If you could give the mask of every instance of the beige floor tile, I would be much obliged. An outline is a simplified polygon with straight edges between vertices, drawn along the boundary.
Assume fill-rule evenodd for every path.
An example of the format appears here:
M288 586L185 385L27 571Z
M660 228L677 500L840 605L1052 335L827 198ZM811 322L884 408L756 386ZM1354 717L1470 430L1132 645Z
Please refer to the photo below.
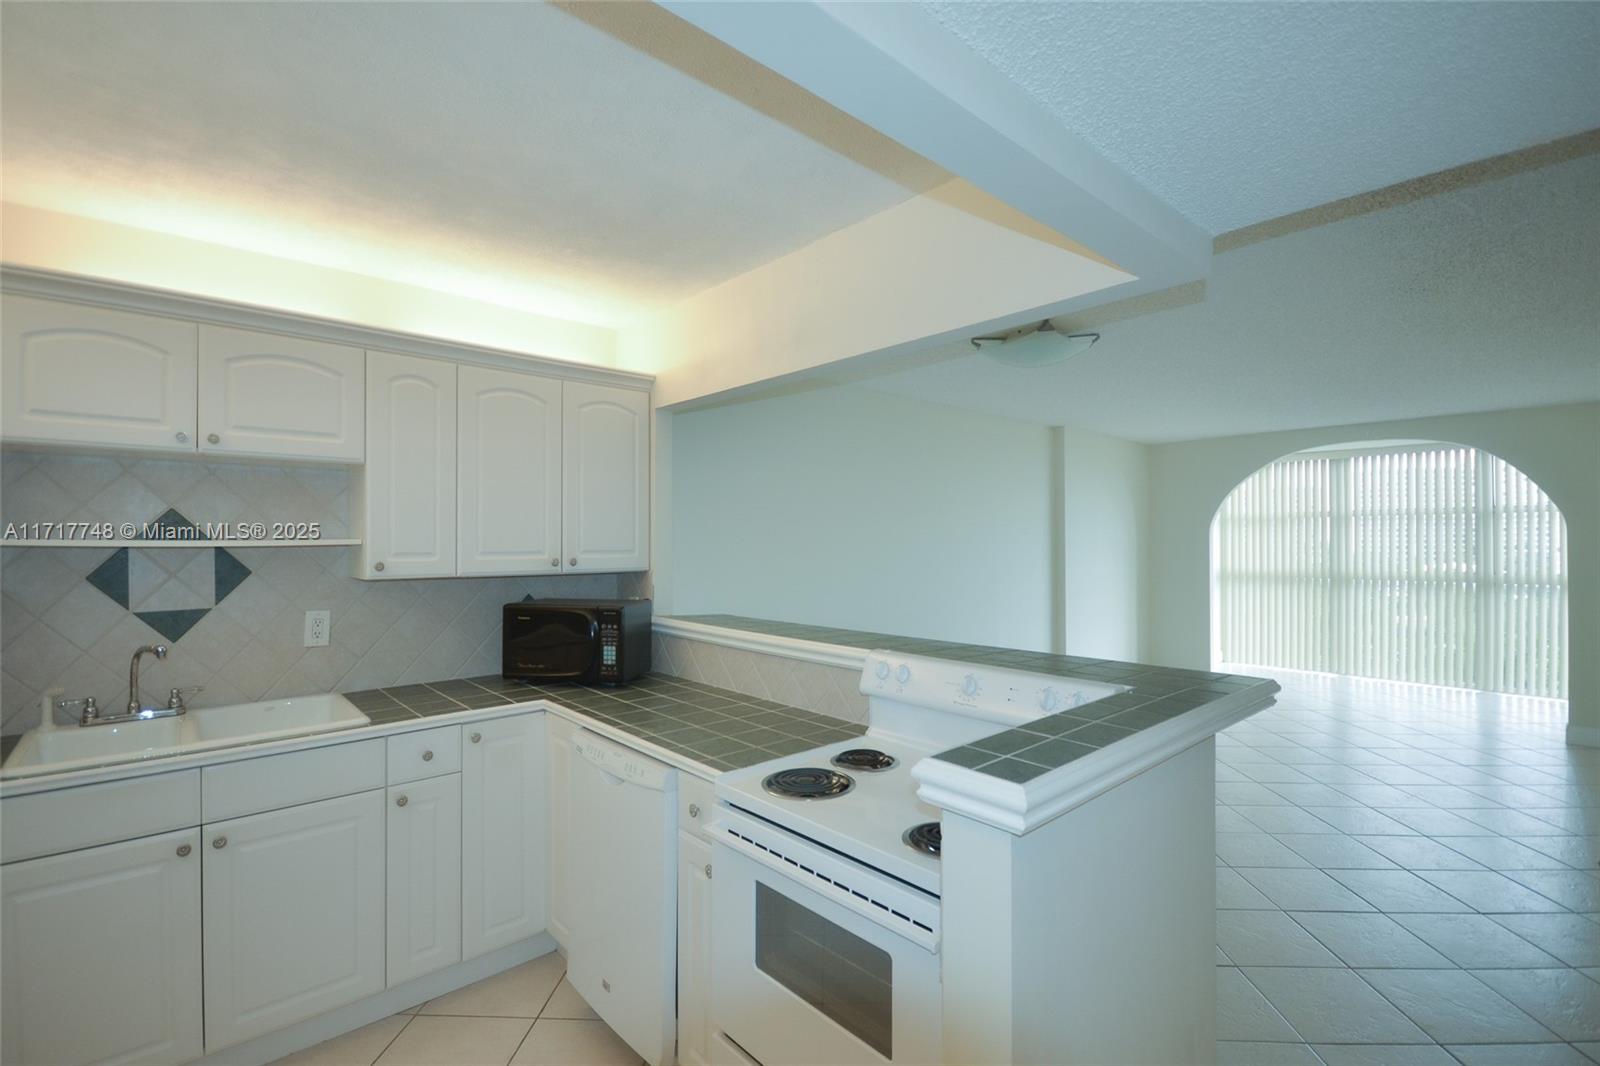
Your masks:
M388 1017L279 1060L272 1066L371 1066L412 1019L408 1013Z
M549 1000L540 1016L542 1018L571 1019L584 1019L593 1020L599 1017L564 976Z
M512 1061L512 1066L640 1066L640 1057L601 1021L543 1018L537 1022Z
M536 1018L564 974L566 961L555 951L544 956L426 1003L418 1012L422 1015L455 1015Z
M447 1017L416 1015L378 1060L378 1066L505 1066L517 1051L532 1023L526 1019L497 1017Z

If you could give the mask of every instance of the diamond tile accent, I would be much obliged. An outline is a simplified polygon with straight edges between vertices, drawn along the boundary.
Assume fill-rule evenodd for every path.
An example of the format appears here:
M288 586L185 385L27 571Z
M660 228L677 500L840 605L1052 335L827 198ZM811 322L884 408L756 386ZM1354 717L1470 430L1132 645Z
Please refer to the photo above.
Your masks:
M89 583L103 592L116 603L124 608L130 606L129 575L129 549L121 548L116 550L87 577Z
M56 684L73 696L93 695L107 708L126 702L127 657L138 644L163 641L173 648L167 661L146 665L147 696L174 686L205 686L190 702L197 707L497 672L501 606L527 596L617 598L649 595L649 574L552 576L369 583L349 578L349 551L338 547L212 549L170 546L145 548L5 548L0 575L0 628L5 644L4 672L0 674L0 731L11 735L37 724L38 695ZM349 535L350 472L341 468L280 466L170 459L67 456L44 452L8 451L0 456L1 514L6 521L76 520L181 523L233 520L250 510L266 521L316 521L328 538ZM306 650L299 636L305 610L333 611L331 647ZM139 596L129 585L136 559L143 577Z

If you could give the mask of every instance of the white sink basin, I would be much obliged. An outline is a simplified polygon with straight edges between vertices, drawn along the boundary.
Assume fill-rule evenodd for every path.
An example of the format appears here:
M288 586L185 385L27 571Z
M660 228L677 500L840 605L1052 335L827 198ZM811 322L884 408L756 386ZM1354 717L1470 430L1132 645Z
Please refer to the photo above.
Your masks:
M334 693L194 710L186 715L186 726L194 728L194 740L200 743L277 735L314 733L368 724L368 717L342 696Z
M182 716L94 726L59 726L52 730L29 730L0 769L0 776L14 777L182 754L241 743L314 734L368 724L368 717L337 693L192 710Z

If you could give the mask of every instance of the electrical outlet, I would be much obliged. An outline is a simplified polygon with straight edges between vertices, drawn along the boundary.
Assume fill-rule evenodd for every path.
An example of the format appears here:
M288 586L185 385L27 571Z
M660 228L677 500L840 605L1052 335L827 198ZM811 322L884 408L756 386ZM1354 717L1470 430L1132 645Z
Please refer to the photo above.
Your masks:
M320 647L329 645L331 626L331 613L327 610L309 610L305 614L303 643L305 647Z

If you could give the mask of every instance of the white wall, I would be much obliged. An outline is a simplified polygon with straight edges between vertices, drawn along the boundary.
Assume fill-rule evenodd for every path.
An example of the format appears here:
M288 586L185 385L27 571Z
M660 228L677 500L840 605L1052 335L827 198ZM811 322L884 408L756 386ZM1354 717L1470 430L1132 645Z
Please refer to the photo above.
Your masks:
M1058 617L1059 650L1071 654L1136 661L1140 658L1140 615L1148 494L1148 446L1087 431L1064 428L1055 430L1061 485L1056 503L1060 516L1060 601Z
M677 614L720 612L1039 650L1052 647L1051 431L1047 428L846 386L671 415L671 612Z
M1529 475L1560 507L1566 520L1570 558L1569 593L1569 739L1600 745L1600 596L1600 405L1592 403L1263 434L1150 446L1149 543L1142 631L1144 654L1152 662L1195 667L1209 666L1209 532L1217 506L1238 482L1271 460L1298 450L1327 444L1389 439L1430 439L1466 444L1496 454Z
M617 335L608 328L538 314L461 295L185 237L6 202L0 209L0 258L8 265L119 282L364 326L602 366L617 365Z

